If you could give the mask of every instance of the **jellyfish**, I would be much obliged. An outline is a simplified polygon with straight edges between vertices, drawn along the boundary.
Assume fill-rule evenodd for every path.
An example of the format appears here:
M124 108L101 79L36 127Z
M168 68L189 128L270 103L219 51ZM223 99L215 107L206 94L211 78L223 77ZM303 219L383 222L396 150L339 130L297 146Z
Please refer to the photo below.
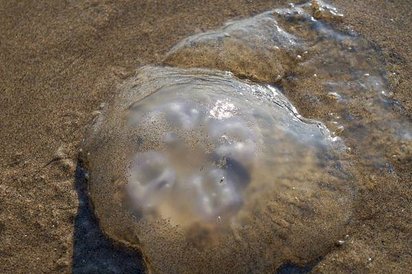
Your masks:
M81 156L88 173L88 189L95 214L104 233L115 241L140 251L143 255L148 270L155 273L244 272L271 273L286 261L302 265L325 255L344 234L351 217L360 170L369 172L366 159L375 159L374 165L386 164L387 159L381 155L383 148L381 134L386 133L393 143L410 143L411 122L402 116L400 104L390 98L384 64L376 47L351 29L337 30L332 23L342 17L336 8L321 1L311 1L265 12L252 17L228 22L223 27L190 36L173 47L159 66L147 65L138 69L136 74L119 85L111 101L89 127L84 142ZM399 112L387 110L399 108Z
M302 117L284 95L275 87L239 79L230 73L207 69L143 66L135 75L122 84L113 100L91 126L83 147L85 161L89 174L89 192L96 215L104 232L111 238L141 251L150 270L154 272L196 272L203 269L212 272L228 270L239 272L255 271L264 272L274 270L284 261L305 262L323 254L343 232L345 225L350 219L353 194L352 178L349 174L344 144L338 138L334 138L322 123Z

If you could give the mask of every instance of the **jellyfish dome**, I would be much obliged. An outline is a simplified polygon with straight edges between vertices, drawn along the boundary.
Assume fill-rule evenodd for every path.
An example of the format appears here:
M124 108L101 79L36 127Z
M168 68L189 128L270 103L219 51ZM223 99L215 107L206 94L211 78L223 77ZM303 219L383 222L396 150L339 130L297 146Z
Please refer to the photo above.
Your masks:
M286 261L302 262L313 259L325 252L341 233L350 216L352 195L351 178L347 171L344 148L339 139L333 138L323 123L303 118L277 88L238 79L230 73L204 69L188 69L147 66L139 69L136 75L121 85L114 99L92 125L84 144L84 159L89 175L89 191L96 215L104 232L113 239L140 250L144 255L148 268L155 272L197 272L201 269L217 272L227 271L246 272L251 269L255 272L271 271Z

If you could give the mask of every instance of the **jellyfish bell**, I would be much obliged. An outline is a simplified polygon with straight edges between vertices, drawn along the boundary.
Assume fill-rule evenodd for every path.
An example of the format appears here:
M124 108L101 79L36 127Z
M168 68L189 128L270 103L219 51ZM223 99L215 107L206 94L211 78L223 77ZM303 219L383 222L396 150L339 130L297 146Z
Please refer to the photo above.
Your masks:
M89 191L96 215L104 232L113 239L140 250L144 254L148 267L155 272L191 272L206 268L213 272L222 271L226 268L236 272L273 270L285 261L307 261L323 254L341 233L350 216L352 195L351 181L344 171L346 162L342 160L342 144L332 137L321 123L302 118L281 92L274 88L238 79L231 74L205 69L187 69L147 66L139 69L136 75L121 85L115 98L91 128L83 147L85 161L89 174Z

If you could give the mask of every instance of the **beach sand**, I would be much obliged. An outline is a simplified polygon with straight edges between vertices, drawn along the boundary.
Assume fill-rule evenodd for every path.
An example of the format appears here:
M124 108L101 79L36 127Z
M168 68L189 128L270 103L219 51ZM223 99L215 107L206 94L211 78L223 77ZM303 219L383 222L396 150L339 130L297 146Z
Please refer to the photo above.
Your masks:
M77 156L86 125L92 120L99 108L113 96L115 86L133 73L141 65L158 63L172 46L188 35L219 26L229 19L246 17L273 8L287 5L288 1L243 0L180 1L176 0L154 1L127 0L117 1L4 1L0 2L0 240L0 273L39 273L85 271L76 260L83 255L90 259L97 248L76 249L76 239L79 235L79 209L84 209L84 194L76 176ZM412 194L411 155L393 163L397 175L372 178L367 182L361 182L355 206L353 220L348 228L348 236L344 243L316 262L312 270L327 273L405 273L412 268ZM410 117L412 106L410 94L412 83L412 9L409 1L336 0L332 2L345 16L341 24L350 26L381 49L387 64L387 70L397 76L390 82L391 91ZM131 260L138 260L139 256L122 250L105 256L116 256L122 252ZM108 271L110 263L104 266L99 272Z

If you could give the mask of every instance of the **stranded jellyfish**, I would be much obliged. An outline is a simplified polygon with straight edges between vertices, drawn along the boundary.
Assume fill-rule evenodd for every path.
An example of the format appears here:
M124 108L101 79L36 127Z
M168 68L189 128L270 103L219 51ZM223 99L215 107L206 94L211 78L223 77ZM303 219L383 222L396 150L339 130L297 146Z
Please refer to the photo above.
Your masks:
M113 100L93 123L84 142L83 156L89 175L89 193L102 229L110 238L142 252L148 269L154 272L191 273L204 272L262 273L272 272L285 262L304 264L325 255L345 232L345 226L350 220L355 181L371 171L362 166L387 165L387 158L382 156L383 134L394 144L411 143L411 122L401 115L401 106L390 98L383 62L377 47L351 30L337 31L330 23L342 17L335 8L320 1L312 1L263 13L250 18L230 22L221 28L189 37L178 44L165 56L164 64L172 67L145 66L119 87ZM291 99L305 116L322 120L328 125L301 116L283 93ZM270 84L282 86L283 92Z
M89 192L102 229L111 238L141 251L149 270L156 272L188 273L199 272L270 272L286 261L301 263L316 259L327 251L344 232L344 227L351 217L352 186L344 146L338 138L332 136L322 123L303 118L278 89L268 85L261 85L237 78L230 73L212 70L146 66L139 69L136 75L121 85L115 98L94 122L84 145L85 162L89 173Z

